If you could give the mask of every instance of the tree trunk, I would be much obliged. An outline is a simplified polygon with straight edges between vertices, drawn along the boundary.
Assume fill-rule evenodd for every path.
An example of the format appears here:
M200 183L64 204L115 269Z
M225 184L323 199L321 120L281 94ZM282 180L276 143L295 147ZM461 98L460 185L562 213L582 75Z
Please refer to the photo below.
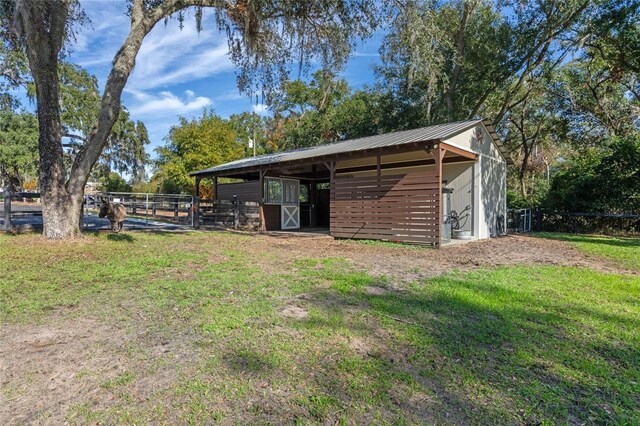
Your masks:
M65 239L75 237L79 232L79 216L78 201L82 199L82 193L70 194L66 187L66 173L63 161L61 138L62 134L60 116L58 67L58 56L64 40L69 4L66 0L47 0L35 1L23 0L16 3L16 26L26 37L28 63L36 87L37 109L39 129L39 183L42 203L43 233L46 237L53 239Z
M531 151L527 148L525 140L524 145L524 156L519 171L518 176L520 185L520 189L523 199L527 200L527 195L525 179L526 179L526 172Z
M473 12L479 1L472 2L464 2L461 19L458 30L455 37L456 53L453 59L453 66L448 89L446 93L446 101L449 120L451 121L457 118L456 103L455 101L458 81L459 81L462 71L462 63L464 62L465 44L465 40L467 27L470 16Z
M42 205L43 235L51 239L70 239L80 235L80 218L85 185L91 170L103 149L110 131L117 118L120 107L120 96L135 63L135 58L145 36L157 20L151 21L145 18L141 0L136 0L131 17L131 30L121 49L117 53L106 86L97 123L73 163L68 181L63 161L62 135L59 96L58 56L63 44L69 9L69 0L23 0L17 2L15 20L18 31L25 35L29 65L36 88L39 129L39 151L40 155L39 178Z

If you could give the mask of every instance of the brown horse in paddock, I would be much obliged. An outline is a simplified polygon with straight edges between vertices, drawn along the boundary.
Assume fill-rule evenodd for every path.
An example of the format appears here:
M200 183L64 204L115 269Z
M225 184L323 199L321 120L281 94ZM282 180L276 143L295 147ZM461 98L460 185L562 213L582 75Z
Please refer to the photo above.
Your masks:
M112 231L117 232L121 231L123 227L123 223L127 215L125 207L123 204L113 204L107 199L101 197L102 205L98 216L101 218L107 217L111 223Z

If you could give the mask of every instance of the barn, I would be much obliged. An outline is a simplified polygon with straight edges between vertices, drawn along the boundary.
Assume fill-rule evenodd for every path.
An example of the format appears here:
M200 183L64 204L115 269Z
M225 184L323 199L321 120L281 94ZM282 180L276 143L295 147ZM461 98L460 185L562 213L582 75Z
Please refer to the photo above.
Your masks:
M439 247L453 236L477 239L489 238L504 226L506 211L506 169L512 160L489 121L478 119L449 123L343 141L315 147L246 158L190 173L195 177L198 196L202 179L212 179L214 183L214 197L216 201L254 202L259 208L258 227L263 230L284 230L325 229L335 238L357 238L423 244ZM218 183L218 178L234 178L234 183Z

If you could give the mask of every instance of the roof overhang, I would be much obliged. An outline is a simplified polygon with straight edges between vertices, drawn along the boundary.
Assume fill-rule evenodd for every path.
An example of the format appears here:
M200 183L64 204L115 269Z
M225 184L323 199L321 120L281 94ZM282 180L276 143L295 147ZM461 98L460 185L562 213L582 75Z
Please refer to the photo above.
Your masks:
M394 153L407 152L423 149L432 150L434 145L481 124L493 140L507 164L514 164L506 148L500 140L490 120L475 119L462 122L449 123L422 128L379 135L339 142L307 149L288 151L262 156L243 159L202 170L191 172L190 176L203 177L230 177L274 169L287 167L328 163L335 161L345 160ZM461 147L450 144L446 144L447 149L465 158L476 160L478 155Z
M515 165L508 150L501 140L496 132L491 120L486 119L481 121L483 125L493 140L498 149L508 165Z
M380 155L384 155L414 151L422 149L432 150L436 144L441 143L441 140L420 141L406 144L362 150L358 150L345 153L339 153L296 160L278 161L266 164L236 168L218 171L213 171L203 170L190 173L191 176L222 177L232 177L235 175L241 175L267 170L287 167L318 164L327 164L333 161L354 159Z

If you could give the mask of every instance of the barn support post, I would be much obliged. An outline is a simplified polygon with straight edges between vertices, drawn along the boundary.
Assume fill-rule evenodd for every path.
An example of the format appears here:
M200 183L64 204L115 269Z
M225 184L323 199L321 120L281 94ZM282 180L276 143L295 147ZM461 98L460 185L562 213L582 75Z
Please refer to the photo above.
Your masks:
M212 203L213 201L214 205L218 198L218 177L214 177L213 180L213 184Z
M238 202L237 195L233 195L233 229L237 229L239 225L239 207Z
M145 199L145 223L148 227L149 209L149 194L145 194L146 198Z
M313 180L311 180L309 186L310 208L310 227L315 228L317 225L316 211L317 197L317 192L316 171L316 166L315 163L312 167L312 176Z
M196 176L195 179L195 197L200 197L200 188L201 178L200 176Z
M330 174L330 184L333 184L335 177L335 172L336 162L334 161L330 161L332 162L328 162L324 163L325 167L329 170Z
M196 196L193 200L192 212L193 216L192 218L193 222L193 226L196 230L200 228L200 197Z
M442 210L443 206L442 187L442 165L444 157L445 149L439 144L435 144L433 152L432 150L434 156L436 169L437 191L438 208L437 215L438 220L437 221L437 248L441 248L442 244L442 227L443 223Z
M11 192L7 189L4 193L4 229L9 232L12 228L11 221L11 196L12 196Z
M266 172L264 169L259 172L259 184L260 188L259 193L259 231L266 231L266 226L264 212L264 179Z
M330 173L330 194L333 194L333 193L335 189L334 187L335 177L336 161L331 161L323 164L326 166ZM329 209L331 213L332 205L332 201L333 197L334 196L330 195L329 208ZM329 232L331 235L331 219L330 217L329 224Z

